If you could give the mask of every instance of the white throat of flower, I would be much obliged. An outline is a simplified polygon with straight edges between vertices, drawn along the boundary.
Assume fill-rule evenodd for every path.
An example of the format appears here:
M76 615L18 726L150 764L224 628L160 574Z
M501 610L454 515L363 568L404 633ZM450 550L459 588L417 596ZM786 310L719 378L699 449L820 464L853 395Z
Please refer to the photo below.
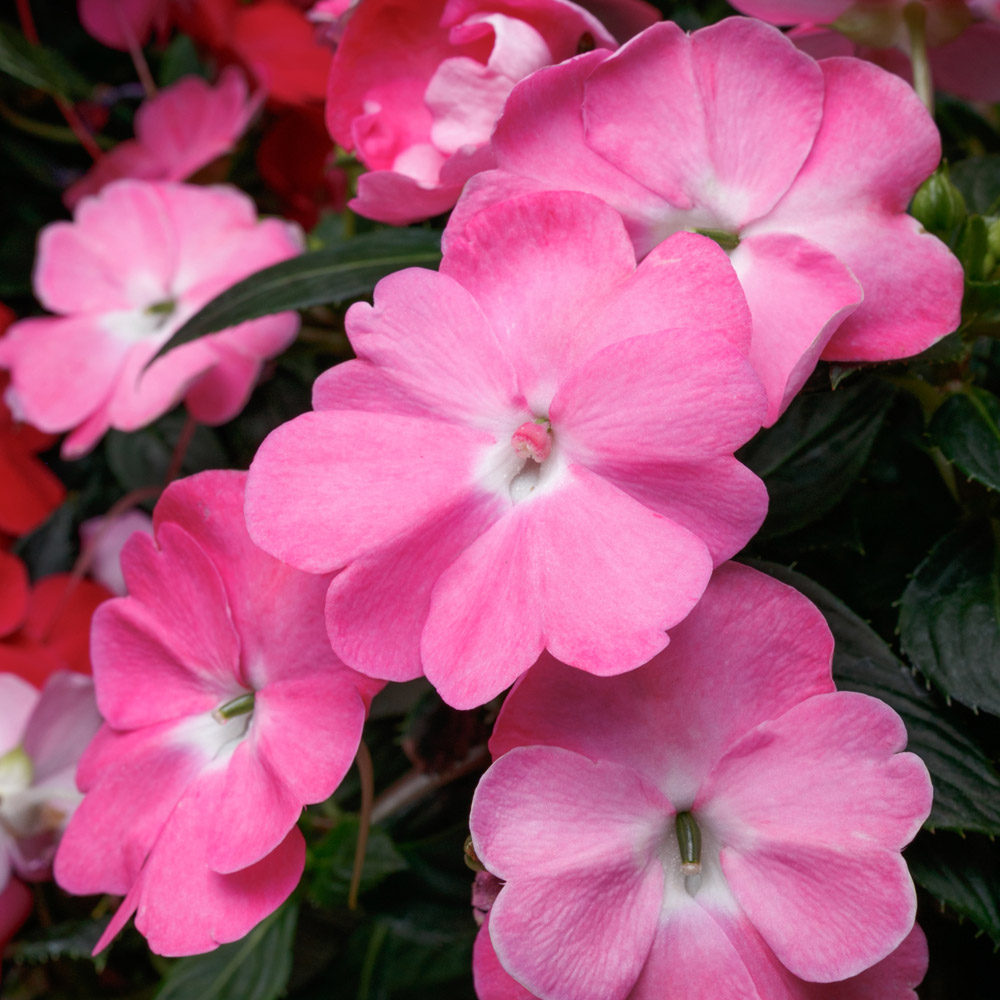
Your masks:
M497 493L515 505L544 494L561 480L567 465L547 416L534 416L527 420L520 419L514 430L506 429L497 434L498 441L487 450L478 472L477 479L489 490Z

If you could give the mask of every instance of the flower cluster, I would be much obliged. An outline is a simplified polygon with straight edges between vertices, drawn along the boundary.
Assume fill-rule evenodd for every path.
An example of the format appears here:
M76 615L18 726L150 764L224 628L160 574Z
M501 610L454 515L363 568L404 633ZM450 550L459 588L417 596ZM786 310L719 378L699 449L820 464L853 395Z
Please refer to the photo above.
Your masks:
M998 30L987 3L737 3L768 21L812 25L787 35L761 20L735 16L688 34L640 0L323 0L310 11L291 0L78 0L81 23L101 43L131 53L143 77L142 47L180 26L218 78L184 77L138 106L133 132L63 191L75 218L42 229L32 280L45 316L24 312L0 340L5 408L0 413L0 539L36 529L66 494L36 457L64 433L62 459L86 457L110 430L139 432L182 403L189 415L154 508L145 481L103 517L79 499L84 545L74 570L31 582L22 559L0 548L0 942L26 917L23 881L53 875L67 892L120 899L95 948L102 951L132 919L157 954L198 955L243 937L289 899L307 868L306 808L328 801L357 757L362 779L361 864L370 808L362 733L374 699L389 682L422 680L449 708L497 717L469 819L480 928L472 965L479 1000L911 1000L929 961L904 850L931 813L931 780L898 715L878 698L834 687L833 638L821 612L802 594L757 569L733 562L766 522L769 492L741 450L789 410L822 361L857 367L917 356L960 326L965 270L948 245L907 212L916 191L938 167L943 143L931 115L907 80L854 56L814 57L816 22L871 46L903 45L922 74L927 48ZM357 214L398 226L448 213L438 270L410 267L386 274L341 315L316 309L302 342L353 354L314 379L310 412L272 390L285 419L230 436L195 475L177 479L194 427L234 422L301 329L291 305L317 305L315 268L344 267L355 220L342 207L353 172ZM309 245L335 243L337 254L307 256L297 223L259 216L256 203L224 180L228 155L257 128L262 207L317 226ZM235 283L281 262L214 332L192 338L181 327ZM949 240L1000 257L996 220L971 234L950 225ZM276 274L293 274L303 298L267 308ZM129 466L111 447L92 456L127 481ZM230 447L248 471L217 469Z

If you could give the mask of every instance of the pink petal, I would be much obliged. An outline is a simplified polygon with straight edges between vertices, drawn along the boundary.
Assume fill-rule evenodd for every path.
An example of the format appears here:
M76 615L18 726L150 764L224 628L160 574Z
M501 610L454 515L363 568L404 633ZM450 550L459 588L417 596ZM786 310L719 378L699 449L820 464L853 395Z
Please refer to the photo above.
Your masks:
M257 381L262 365L260 358L244 356L216 341L212 346L217 358L215 365L196 378L184 395L185 406L193 418L199 422L212 426L224 423L232 419L242 411ZM297 329L297 320L288 323L292 339Z
M746 295L753 319L753 338L750 350L750 361L767 390L768 404L765 426L773 424L812 373L824 349L846 318L858 309L863 297L861 285L837 257L810 240L788 234L766 234L745 238L733 253L732 260Z
M13 673L0 673L0 756L20 745L23 739L26 726L32 712L40 697L39 693L34 686Z
M932 49L929 53L935 85L942 90L967 100L993 102L1000 101L1000 62L997 58L997 53L1000 49L1000 24L982 22L970 24L957 38L946 44Z
M747 734L718 764L701 788L695 807L727 845L720 854L727 879L747 914L786 967L808 980L829 981L856 975L897 948L913 924L916 895L898 850L911 840L930 811L931 789L925 766L914 754L899 754L907 739L902 720L883 703L861 694L839 693L811 699Z
M726 339L745 354L749 351L752 326L745 295L727 254L712 240L694 233L678 232L657 245L641 262L632 276L622 284L607 304L591 321L593 328L619 329L619 339L665 330L698 331L697 337L707 333Z
M528 668L545 646L563 661L593 673L614 674L634 668L662 649L667 640L664 630L683 618L702 594L711 571L711 560L702 542L682 528L643 507L582 467L571 468L566 482L549 493L524 501L468 548L442 576L435 589L421 649L426 674L448 704L464 708L486 703ZM607 602L608 592L619 595L615 602Z
M62 669L49 677L24 732L23 748L33 762L34 782L37 786L62 772L75 770L78 759L100 727L102 721L94 699L94 685L90 678ZM68 783L72 791L72 778Z
M581 1000L613 1000L627 996L646 959L656 929L663 892L664 876L659 854L660 841L674 811L668 801L629 769L605 762L596 763L559 748L533 747L514 750L495 763L481 780L474 797L470 824L477 854L492 872L507 881L490 912L490 935L502 966L533 993L545 996L572 996Z
M160 548L146 535L136 534L123 549L122 563L131 596L108 601L95 615L92 638L94 671L99 687L98 699L102 714L115 728L130 729L173 718L211 711L228 695L238 694L240 643L232 623L224 587L216 568L194 539L178 526L163 523L156 532ZM137 664L149 684L136 684Z
M389 170L373 170L358 177L357 196L348 202L348 206L358 214L376 221L399 226L426 219L445 212L455 204L461 192L465 178L457 179L455 183L432 186L428 186L405 174Z
M259 754L250 739L243 739L223 767L204 775L198 780L212 804L203 821L211 827L205 839L206 847L205 862L212 871L224 874L239 872L260 861L278 847L295 825L302 811L303 803L289 787L284 775L276 771L269 760ZM257 726L256 716L250 726Z
M45 317L19 321L6 336L13 388L25 419L44 430L59 432L75 426L92 414L110 395L127 356L129 343L107 333L100 327L100 321L90 317L52 318Z
M77 0L80 20L89 34L107 46L124 51L131 45L143 45L148 41L154 26L163 24L166 18L166 0Z
M617 213L593 197L570 192L542 192L488 207L471 219L465 229L451 240L440 270L462 284L477 301L517 373L520 386L534 408L536 396L545 399L575 365L608 342L608 331L592 329L588 320L635 270L634 250Z
M590 677L545 657L523 677L504 703L489 746L496 757L519 745L537 743L560 745L595 759L614 759L691 802L706 775L737 739L763 721L777 718L804 699L833 690L830 668L834 641L822 616L812 603L793 589L749 567L731 563L718 567L697 607L670 632L671 645L646 667L608 679ZM678 717L686 719L684 728L674 725ZM592 720L586 727L580 726L580 719Z
M827 23L834 21L852 6L853 0L737 0L731 5L743 13L779 25L791 25L806 21L811 21Z
M500 964L490 939L487 919L477 935L473 949L473 972L475 989L478 1000L538 1000L534 995L510 976Z
M470 492L473 464L490 436L441 421L385 414L329 411L304 414L272 432L257 451L247 483L246 516L251 539L265 550L299 568L312 572L328 572L411 529Z
M488 494L472 494L460 503L381 548L352 562L330 585L326 619L331 644L345 662L366 673L398 681L422 676L421 635L430 610L432 591L442 573L502 514L503 506L499 498Z
M674 24L654 25L597 69L587 82L584 110L589 146L681 210L702 209L708 212L704 226L735 230L767 212L786 191L811 148L822 113L823 81L814 61L798 51L778 32L751 20L733 18L688 37ZM773 122L780 119L783 127L776 133Z
M233 874L218 874L209 868L207 862L212 827L209 818L215 805L209 781L196 784L177 804L154 849L122 905L119 915L136 911L136 927L145 935L153 952L169 956L190 955L212 950L218 945L241 938L282 903L293 890L303 871L305 851L303 838L297 829L291 831L278 848L258 863ZM94 950L100 951L118 931L122 922L117 915Z
M655 468L661 463L694 461L733 452L752 437L760 427L765 405L764 393L743 354L726 341L700 330L683 329L632 337L604 348L579 366L561 383L549 410L556 440L562 443L574 460L587 464L637 463Z
M378 367L380 373L420 402L428 414L476 427L492 428L507 416L520 397L516 377L479 305L468 291L448 276L412 267L381 280L375 289L374 306L357 302L348 312L344 325L358 357ZM421 350L413 351L413 337L419 337Z
M132 886L179 798L206 762L203 754L194 746L175 738L173 722L121 735L104 726L80 764L79 784L87 793L65 831L55 861L54 876L61 887L74 894L112 893L123 896Z

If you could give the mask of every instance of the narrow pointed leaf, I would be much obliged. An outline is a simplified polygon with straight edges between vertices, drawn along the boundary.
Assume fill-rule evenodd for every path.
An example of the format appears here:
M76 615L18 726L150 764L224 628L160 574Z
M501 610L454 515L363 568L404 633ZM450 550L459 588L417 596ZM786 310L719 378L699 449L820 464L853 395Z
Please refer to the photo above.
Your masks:
M163 345L157 356L200 337L262 316L324 304L339 304L370 294L378 281L389 274L407 267L436 267L440 259L440 233L419 228L379 231L358 236L340 245L308 253L266 268L242 280L210 302L186 323Z

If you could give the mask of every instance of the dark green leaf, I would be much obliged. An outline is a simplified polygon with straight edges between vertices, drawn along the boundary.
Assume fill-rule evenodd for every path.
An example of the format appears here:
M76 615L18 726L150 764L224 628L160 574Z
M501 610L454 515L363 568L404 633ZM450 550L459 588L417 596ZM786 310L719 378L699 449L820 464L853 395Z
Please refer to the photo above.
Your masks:
M948 696L976 710L981 708L1000 715L1000 579L996 544L988 525L976 523L960 527L941 540L917 569L902 598L899 624L902 650L916 668Z
M739 454L740 459L765 481L770 499L769 513L761 532L761 538L774 537L795 531L819 519L839 502L863 469L895 391L877 379L857 377L831 393L817 393L798 396L775 426L760 432Z
M11 26L0 21L0 70L28 86L68 99L86 94L88 90L87 84L59 53L40 45L32 45L21 33Z
M969 211L980 214L992 214L998 210L997 203L1000 199L1000 155L993 154L984 156L972 157L956 163L950 170L950 180L963 194Z
M323 840L309 850L309 871L311 878L309 892L310 900L320 907L333 907L345 905L351 880L359 826L358 816L351 814L343 814L336 825ZM361 893L368 891L388 876L407 868L406 861L397 849L389 835L381 827L373 826L369 833L361 881Z
M262 270L241 281L209 303L178 330L160 350L157 356L201 336L265 315L323 304L341 303L370 293L380 279L400 269L413 266L436 267L440 259L439 232L422 229L399 229L363 234L342 245L311 252Z
M1000 946L1000 857L996 845L981 837L960 838L953 835L936 834L918 840L907 852L907 860L914 879L934 896L958 914L970 920Z
M991 332L1000 322L1000 281L972 281L966 280L962 305L964 332Z
M936 411L929 428L929 437L949 461L953 462L964 474L995 490L1000 490L1000 400L981 388L969 386L964 393L952 396Z
M864 621L817 583L789 569L769 563L757 563L758 567L800 591L812 600L824 614L835 638L834 675L839 688L870 694L888 703L904 719L909 735L909 748L923 759L929 770L934 784L934 803L927 825L932 828L1000 833L1000 774L962 728L956 714L920 685L884 642Z
M177 960L172 966L156 996L156 1000L275 1000L285 991L292 967L292 949L294 944L297 908L294 904L288 904L260 924L241 940L221 946L213 952Z
M207 76L204 66L198 56L197 50L191 38L185 35L178 35L167 47L161 59L159 69L159 85L165 87L171 85L183 77L195 75Z
M3 952L6 958L17 964L38 964L63 959L82 959L91 960L91 954L109 920L89 920L60 923L31 934L22 934Z

